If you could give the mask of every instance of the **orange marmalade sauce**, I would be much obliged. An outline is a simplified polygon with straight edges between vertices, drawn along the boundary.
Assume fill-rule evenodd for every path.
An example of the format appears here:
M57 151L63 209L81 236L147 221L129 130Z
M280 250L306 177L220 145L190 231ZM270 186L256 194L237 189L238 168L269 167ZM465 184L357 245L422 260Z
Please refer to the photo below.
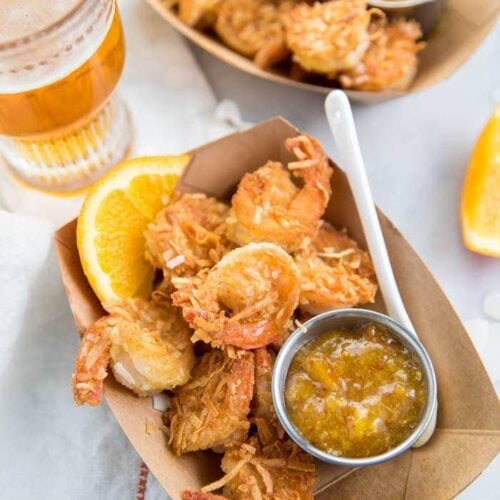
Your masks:
M292 421L300 433L316 447L333 455L348 457L366 457L380 454L396 446L408 437L418 423L426 400L426 388L422 368L417 358L383 328L372 323L357 330L329 332L320 336L300 349L292 361L287 377L285 393L286 405Z

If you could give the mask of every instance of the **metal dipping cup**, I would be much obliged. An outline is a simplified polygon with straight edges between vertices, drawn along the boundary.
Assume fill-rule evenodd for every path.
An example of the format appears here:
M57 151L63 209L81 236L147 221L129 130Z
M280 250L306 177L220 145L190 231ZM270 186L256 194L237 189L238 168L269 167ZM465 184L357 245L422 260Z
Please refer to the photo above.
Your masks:
M341 466L352 467L375 465L397 457L410 448L418 446L419 441L426 442L429 437L426 433L432 433L434 429L437 406L437 386L435 372L431 361L425 349L412 332L388 316L374 311L353 308L330 311L314 317L304 324L307 332L302 328L297 329L286 341L279 351L274 367L272 378L272 396L277 415L284 429L294 442L304 450L315 457L325 462ZM306 440L290 419L285 401L285 385L290 365L297 352L306 344L321 335L333 330L346 330L359 328L368 323L373 323L386 328L392 336L398 340L411 352L415 354L420 362L425 379L427 394L427 400L419 422L411 434L402 442L393 448L381 454L362 458L352 458L332 455L319 449Z

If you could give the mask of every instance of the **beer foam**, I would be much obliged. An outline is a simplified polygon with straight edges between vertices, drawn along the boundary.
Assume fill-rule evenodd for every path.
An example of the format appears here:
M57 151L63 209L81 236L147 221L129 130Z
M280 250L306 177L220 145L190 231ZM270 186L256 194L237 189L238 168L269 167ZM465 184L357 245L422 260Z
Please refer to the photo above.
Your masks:
M89 12L82 12L80 16L73 16L61 30L55 30L47 35L19 47L9 53L9 49L0 52L0 94L12 94L37 89L60 80L75 70L91 57L103 40L109 29L114 13L114 8L112 2L100 2ZM82 0L52 0L48 2L37 0L0 0L0 44L30 36L58 22L80 4Z
M0 44L11 42L20 38L26 37L38 32L56 23L75 8L82 0L52 0L48 1L40 0L0 0Z

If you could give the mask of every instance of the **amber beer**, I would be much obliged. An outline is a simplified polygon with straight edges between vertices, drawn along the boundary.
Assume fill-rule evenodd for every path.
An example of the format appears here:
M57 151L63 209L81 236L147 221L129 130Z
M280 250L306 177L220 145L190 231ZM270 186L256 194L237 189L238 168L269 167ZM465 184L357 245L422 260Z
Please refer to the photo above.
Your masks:
M0 0L0 151L14 174L26 183L48 191L66 191L80 188L89 183L104 170L121 159L126 152L130 139L130 128L126 109L117 96L113 93L122 71L124 60L124 45L119 14L114 0L53 0L46 2L35 0Z

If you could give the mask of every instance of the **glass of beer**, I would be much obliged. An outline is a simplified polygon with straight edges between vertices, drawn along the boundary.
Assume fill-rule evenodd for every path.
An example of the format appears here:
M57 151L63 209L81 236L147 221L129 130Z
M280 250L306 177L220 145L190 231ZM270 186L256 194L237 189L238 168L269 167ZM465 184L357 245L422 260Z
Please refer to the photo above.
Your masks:
M25 185L53 193L71 192L87 186L107 169L126 155L131 139L131 125L126 107L114 91L122 71L125 53L120 17L115 0L0 0L0 151L10 172Z

